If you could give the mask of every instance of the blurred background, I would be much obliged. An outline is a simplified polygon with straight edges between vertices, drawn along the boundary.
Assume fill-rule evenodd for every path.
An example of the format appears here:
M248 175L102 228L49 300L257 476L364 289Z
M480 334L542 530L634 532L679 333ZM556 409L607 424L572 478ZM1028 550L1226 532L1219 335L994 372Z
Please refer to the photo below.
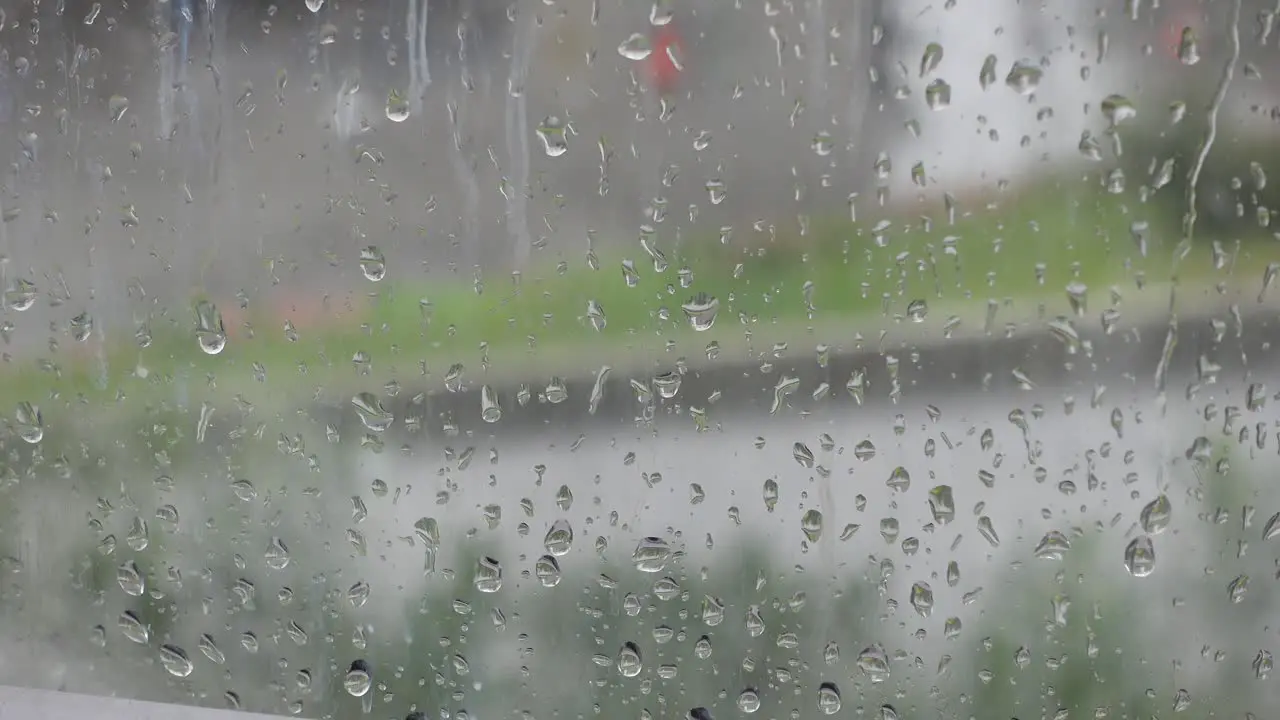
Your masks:
M1274 704L1276 536L1280 535L1275 297L1280 255L1271 215L1278 144L1277 7L1260 0L945 0L345 0L39 0L0 2L0 290L0 685L309 717L665 717L977 714L1051 718L1261 713Z

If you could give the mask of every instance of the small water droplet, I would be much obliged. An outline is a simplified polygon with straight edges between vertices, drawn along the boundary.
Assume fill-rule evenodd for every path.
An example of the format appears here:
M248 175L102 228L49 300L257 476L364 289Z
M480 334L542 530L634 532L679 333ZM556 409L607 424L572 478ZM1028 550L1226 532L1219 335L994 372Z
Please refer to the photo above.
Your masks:
M652 52L652 46L648 38L640 33L632 33L629 37L620 44L617 49L619 54L624 58L635 61L640 61L644 60L650 56Z

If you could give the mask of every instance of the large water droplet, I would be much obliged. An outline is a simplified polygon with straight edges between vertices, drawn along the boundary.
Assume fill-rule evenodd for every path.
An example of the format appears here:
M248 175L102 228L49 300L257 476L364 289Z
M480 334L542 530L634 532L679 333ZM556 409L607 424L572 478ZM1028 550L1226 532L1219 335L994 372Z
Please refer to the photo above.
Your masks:
M543 145L545 154L549 157L555 158L564 155L567 151L567 129L563 120L556 116L547 116L537 129L536 133Z
M1036 91L1043 76L1042 69L1025 61L1016 61L1005 78L1005 84L1020 95L1027 95Z
M654 537L646 537L641 540L633 552L632 561L637 570L648 573L654 573L662 571L670 560L673 554L672 550L666 542L660 538Z
M1144 532L1150 535L1156 535L1163 531L1170 523L1172 510L1169 498L1165 495L1161 494L1144 506L1140 514L1140 522Z
M384 254L375 246L371 245L361 250L359 262L362 273L365 278L373 282L381 281L386 275L386 264Z
M639 675L643 668L642 660L640 651L637 645L632 642L625 642L619 651L616 663L618 671L622 676L630 678Z
M825 682L820 685L818 693L817 702L820 711L826 715L832 715L838 713L842 706L842 702L840 692L838 688L834 683L829 682Z
M194 666L182 649L173 645L166 644L161 646L159 651L162 664L166 671L176 677L186 677L190 675Z
M394 421L394 415L384 408L379 399L370 392L362 392L352 397L352 403L362 424L371 431L380 433L386 431Z
M705 331L711 329L715 322L719 307L719 302L716 298L705 293L701 293L681 306L692 328L696 331Z
M351 665L344 679L343 685L346 691L354 697L362 697L368 693L372 684L371 676L367 664L362 660L356 660Z
M501 589L503 580L501 565L498 560L488 556L478 559L474 576L474 585L478 591L485 593L494 593Z
M18 404L16 412L16 429L22 440L30 444L40 443L44 436L44 424L41 412L38 407L24 401Z
M410 103L402 94L395 90L391 90L388 95L385 109L385 113L388 120L397 123L401 123L407 120L410 116L411 112Z
M265 562L268 567L275 570L282 570L289 565L291 558L288 549L282 540L278 537L273 537L269 543L264 555Z
M209 355L219 354L225 347L227 339L221 314L213 303L208 301L201 301L196 304L196 328L195 332L199 347L205 353Z
M1129 543L1124 552L1124 566L1132 576L1141 578L1149 576L1154 572L1156 559L1153 544L1150 536L1144 535L1134 539Z
M561 557L567 554L571 550L574 538L574 533L572 527L568 521L563 519L557 519L548 530L544 538L544 546L551 555Z

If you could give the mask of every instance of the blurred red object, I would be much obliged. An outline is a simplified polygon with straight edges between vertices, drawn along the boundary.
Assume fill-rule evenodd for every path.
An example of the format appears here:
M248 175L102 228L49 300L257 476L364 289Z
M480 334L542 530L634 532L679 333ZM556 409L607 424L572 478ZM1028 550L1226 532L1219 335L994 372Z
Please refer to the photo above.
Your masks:
M1175 6L1173 23L1166 25L1165 36L1165 48L1173 58L1180 59L1184 31L1189 31L1196 40L1198 56L1202 56L1206 50L1204 39L1201 33L1204 24L1196 7L1192 5Z
M673 21L658 28L653 39L653 49L649 59L648 69L652 86L659 94L668 94L674 90L682 70L677 64L677 60L683 62L683 43Z

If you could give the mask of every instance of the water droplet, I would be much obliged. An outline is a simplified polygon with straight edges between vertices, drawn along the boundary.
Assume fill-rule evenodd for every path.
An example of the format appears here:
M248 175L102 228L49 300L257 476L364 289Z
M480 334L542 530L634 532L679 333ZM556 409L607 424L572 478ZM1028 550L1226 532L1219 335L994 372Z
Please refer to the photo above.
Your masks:
M1150 535L1156 535L1166 529L1170 522L1172 510L1169 498L1165 495L1161 494L1144 506L1140 514L1140 522L1144 532Z
M998 547L1000 543L999 537L989 516L984 515L978 518L977 524L980 535L989 542L992 547Z
M1083 316L1087 311L1087 299L1088 287L1083 283L1076 281L1067 285L1065 289L1069 303L1076 316Z
M401 123L406 121L410 117L411 111L410 104L406 98L399 92L395 90L391 90L388 94L385 109L387 119L395 123Z
M740 711L746 714L752 714L758 711L762 705L760 697L757 691L752 688L748 688L741 691L736 701L737 706Z
M951 100L951 87L944 79L936 79L927 85L925 89L925 98L927 106L931 109L937 111L943 110L950 106Z
M370 245L360 251L359 264L365 278L372 282L378 282L385 278L386 270L386 264L384 254L375 246Z
M956 513L952 488L948 485L938 485L930 490L928 500L931 513L935 523L939 525L946 525L953 521Z
M535 562L535 575L541 585L550 588L558 585L562 576L560 567L556 558L550 555L543 555Z
M128 595L136 597L141 596L145 590L145 580L138 567L132 560L121 565L117 569L117 581L122 590Z
M1180 40L1177 53L1179 60L1185 65L1194 65L1198 63L1200 59L1197 36L1194 30L1190 27L1184 27L1181 32Z
M996 68L998 60L994 53L985 57L979 75L979 84L984 91L996 82L997 74Z
M1132 540L1127 546L1124 552L1124 566L1133 577L1143 578L1149 576L1154 572L1156 559L1153 544L1150 536L1144 535Z
M347 590L347 599L351 606L356 608L363 607L367 602L371 592L371 587L366 581L357 581Z
M194 666L182 649L173 645L166 644L161 646L159 651L162 664L166 671L172 675L180 678L189 676L193 670Z
M221 314L213 303L208 301L201 301L196 304L196 327L195 332L199 347L205 353L209 355L218 355L225 347L227 339Z
M928 309L926 301L922 299L917 299L912 301L908 304L907 311L907 315L910 320L917 323L924 322L928 313Z
M129 107L129 99L122 95L112 95L108 100L108 109L111 123L117 123L127 111Z
M711 329L715 322L719 307L719 302L716 298L705 293L700 293L681 306L692 328L696 331L705 331Z
M670 560L673 554L668 544L660 538L654 537L645 537L639 542L632 555L632 561L637 570L648 573L654 573L662 571Z
M635 677L642 671L643 665L640 651L636 644L632 642L625 642L619 651L616 663L617 669L622 676L630 678Z
M823 527L823 521L821 512L815 509L809 509L803 515L801 519L801 528L807 540L811 543L817 543L821 538Z
M707 181L704 186L707 192L712 205L719 205L724 201L727 196L727 185L721 178L714 178Z
M926 618L930 616L934 605L934 597L932 589L927 582L920 581L913 584L910 593L910 603L920 616Z
M620 44L617 49L619 54L624 58L635 61L639 61L644 60L650 56L652 52L652 46L647 37L639 33L632 33L629 37Z
M70 322L70 328L73 339L78 342L85 342L91 337L94 326L94 319L89 313L85 312L72 318Z
M840 692L836 685L830 682L824 682L819 686L817 701L819 709L824 715L832 715L838 713L842 706L842 702Z
M709 595L704 595L701 611L701 616L703 623L709 627L714 627L719 625L724 621L725 607L723 601L716 597Z
M501 564L495 559L487 556L480 558L477 562L473 580L475 588L479 591L485 593L495 593L501 589L503 580Z
M573 528L568 521L563 519L557 519L548 530L544 538L544 547L552 556L561 557L569 553L572 547L574 536Z
M323 6L325 0L305 0L306 6L311 13L318 13Z
M394 417L390 411L386 410L376 396L368 392L362 392L352 397L352 403L361 422L368 430L379 433L386 431L394 421Z
M1035 547L1034 553L1037 558L1055 561L1062 560L1066 551L1070 549L1069 539L1061 531L1053 530L1045 534Z
M943 59L944 53L943 46L936 42L930 42L926 46L920 62L919 77L923 78L935 70Z
M225 663L225 655L217 646L212 637L208 634L202 634L198 642L198 646L202 653L212 662L216 664L221 665Z
M362 697L368 693L372 684L372 679L366 663L362 660L356 660L351 665L344 679L343 685L346 691L354 697Z
M806 468L813 468L815 464L815 459L813 454L809 447L801 442L796 442L793 446L793 456L797 463Z
M1114 127L1136 116L1137 111L1132 101L1123 95L1113 94L1103 99L1100 106L1103 114Z
M1028 95L1036 91L1043 76L1042 69L1025 61L1017 61L1012 66L1005 80L1006 86L1021 95Z
M25 401L18 403L16 413L17 431L21 439L30 444L40 443L44 436L44 425L41 411L30 403Z
M265 562L268 567L275 570L282 570L288 566L291 560L289 552L283 541L278 537L273 537L269 543L264 555Z
M559 157L567 153L567 129L565 123L558 117L553 115L545 118L535 131L541 141L546 155L553 158Z
M876 448L870 439L859 441L854 449L854 454L857 459L865 462L870 460L876 456Z
M589 300L586 315L589 325L598 332L604 330L607 325L607 319L604 311L600 304L595 300Z
M10 287L5 294L5 302L8 307L19 312L24 312L33 306L37 298L37 287L28 280L19 278L14 280Z
M150 628L141 622L137 616L131 611L124 611L119 617L117 623L119 629L124 636L129 640L138 644L148 644L150 637Z
M890 678L890 668L887 654L884 648L878 644L865 648L859 655L855 663L872 683L880 683Z
M496 423L502 418L502 409L495 390L488 384L482 386L481 391L481 419L487 423Z
M1280 534L1280 511L1270 517L1264 527L1263 534L1263 540L1271 540Z

